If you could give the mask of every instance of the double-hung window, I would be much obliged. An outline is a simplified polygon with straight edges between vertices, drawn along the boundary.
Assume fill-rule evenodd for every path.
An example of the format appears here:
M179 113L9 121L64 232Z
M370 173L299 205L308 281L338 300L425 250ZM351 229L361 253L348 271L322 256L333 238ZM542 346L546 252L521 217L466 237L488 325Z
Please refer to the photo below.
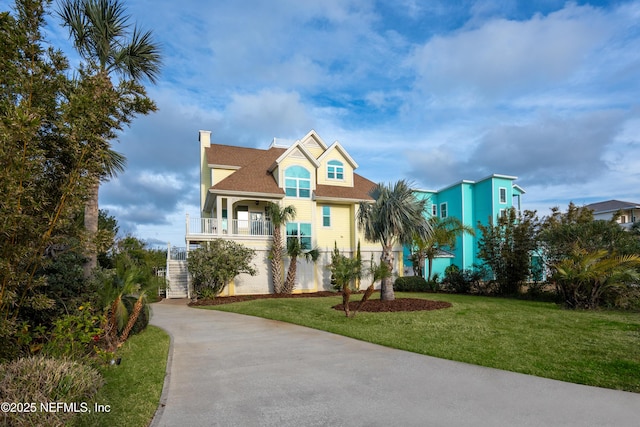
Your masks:
M312 238L311 234L312 228L310 223L297 223L291 222L286 224L287 236L287 241L294 238L299 239L301 248L304 250L311 250Z
M291 166L285 170L285 194L291 197L306 198L310 198L311 192L311 187L310 172L302 166Z
M446 219L448 214L447 209L447 203L441 203L440 206L440 217L444 219L445 217Z
M500 187L499 190L499 202L502 204L506 204L507 202L507 189L503 187Z
M344 168L343 163L337 160L331 160L328 162L327 173L327 178L334 180L344 180Z

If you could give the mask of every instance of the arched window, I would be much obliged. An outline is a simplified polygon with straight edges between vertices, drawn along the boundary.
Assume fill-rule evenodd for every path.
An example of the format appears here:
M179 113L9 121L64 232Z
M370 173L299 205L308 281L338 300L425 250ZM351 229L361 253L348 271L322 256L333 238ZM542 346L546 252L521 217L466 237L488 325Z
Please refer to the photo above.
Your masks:
M302 166L291 166L285 170L285 192L288 197L310 198L311 194L311 189L310 172Z
M343 163L337 160L332 160L328 162L327 174L327 178L329 179L344 180L344 170Z

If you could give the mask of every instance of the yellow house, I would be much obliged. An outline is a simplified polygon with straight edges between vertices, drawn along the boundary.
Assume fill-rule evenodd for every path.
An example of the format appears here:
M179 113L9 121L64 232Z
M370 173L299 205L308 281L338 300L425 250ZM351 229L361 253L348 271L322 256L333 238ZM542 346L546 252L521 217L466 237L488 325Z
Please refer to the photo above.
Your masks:
M310 247L319 249L321 255L316 263L299 260L295 292L313 292L331 289L328 266L335 244L343 254L353 256L360 241L362 259L368 261L373 253L377 261L381 252L380 243L366 242L356 222L359 203L372 201L369 192L376 184L354 172L359 166L338 141L328 146L314 130L293 143L283 144L275 138L267 149L248 148L211 143L211 131L200 131L200 218L186 217L186 242L188 248L216 238L232 239L255 250L257 254L253 261L258 271L256 276L240 275L223 291L223 295L260 294L273 292L268 253L272 240L272 226L265 207L271 202L284 206L294 205L296 209L296 217L282 228L287 238L297 238ZM400 246L394 257L402 263ZM396 264L396 271L402 271L401 266ZM289 261L287 257L284 267L285 272ZM365 279L363 286L370 283Z

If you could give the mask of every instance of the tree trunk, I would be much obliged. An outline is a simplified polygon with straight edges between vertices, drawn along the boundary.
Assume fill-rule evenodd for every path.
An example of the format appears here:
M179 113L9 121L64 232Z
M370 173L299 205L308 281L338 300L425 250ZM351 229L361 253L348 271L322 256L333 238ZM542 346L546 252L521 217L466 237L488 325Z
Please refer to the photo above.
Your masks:
M372 283L366 290L364 294L356 307L354 311L351 315L351 317L355 317L356 313L360 310L363 304L367 301L374 291L374 284L372 281Z
M350 317L349 303L351 291L349 285L348 281L347 283L342 284L343 307L346 317Z
M283 293L287 294L291 294L295 287L295 280L297 273L297 256L292 256L290 260L290 264L288 268L287 274L283 290Z
M381 300L386 300L388 301L395 300L392 277L386 277L381 280ZM388 266L390 272L392 271L394 258L393 253L391 247L384 247L380 260Z
M140 296L136 301L133 311L129 317L128 322L122 333L122 334L119 340L119 346L126 341L143 307L143 296Z
M272 248L271 251L271 267L273 287L273 291L277 294L282 293L283 289L283 279L282 262L283 254L280 231L280 227L274 227Z
M95 180L91 185L88 197L85 204L84 223L86 233L85 252L86 261L83 267L84 278L88 279L97 266L97 254L95 241L98 230L98 221L99 213L98 200L99 186L100 184L99 179L95 178Z
M428 274L427 281L431 281L432 271L433 258L429 257L428 260Z

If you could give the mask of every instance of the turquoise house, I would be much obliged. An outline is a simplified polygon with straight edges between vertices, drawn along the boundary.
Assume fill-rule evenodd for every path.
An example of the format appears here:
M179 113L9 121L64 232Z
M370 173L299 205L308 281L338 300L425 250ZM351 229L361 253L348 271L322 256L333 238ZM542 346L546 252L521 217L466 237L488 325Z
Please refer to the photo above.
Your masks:
M470 269L473 265L483 263L478 257L478 243L481 233L477 223L488 224L491 218L495 220L507 210L513 207L521 211L521 199L525 191L514 182L518 177L494 174L483 179L476 181L464 180L439 190L416 190L418 197L428 199L428 216L437 216L441 218L456 217L464 224L471 227L475 230L475 236L466 233L458 237L454 248L442 248L441 254L433 261L432 274L437 274L442 278L447 267L454 264L461 269ZM405 246L404 255L405 274L412 274L413 268L409 258L410 252L409 248ZM427 275L426 264L424 270Z

